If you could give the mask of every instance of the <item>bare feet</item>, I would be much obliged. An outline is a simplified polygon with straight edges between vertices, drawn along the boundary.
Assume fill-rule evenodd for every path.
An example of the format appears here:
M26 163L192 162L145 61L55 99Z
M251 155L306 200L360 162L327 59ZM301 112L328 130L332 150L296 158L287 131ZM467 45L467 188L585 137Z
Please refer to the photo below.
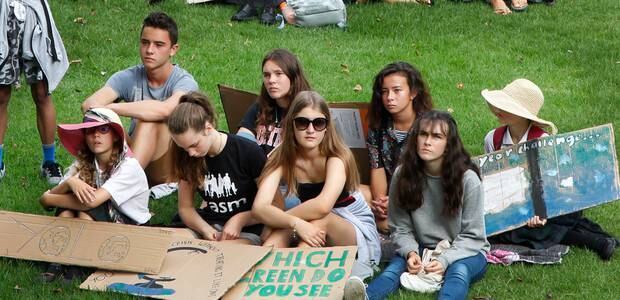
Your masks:
M505 3L504 0L491 0L490 2L495 14L503 15L507 15L511 13L511 11ZM527 4L527 0L525 0L526 2Z
M523 11L527 9L528 5L528 4L527 0L511 0L511 8L516 11Z

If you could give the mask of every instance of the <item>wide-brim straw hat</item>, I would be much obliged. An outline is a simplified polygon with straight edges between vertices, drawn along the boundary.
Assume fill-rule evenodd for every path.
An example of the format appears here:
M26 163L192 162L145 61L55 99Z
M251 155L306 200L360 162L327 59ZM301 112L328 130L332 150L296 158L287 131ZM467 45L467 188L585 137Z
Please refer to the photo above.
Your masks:
M544 95L538 86L532 82L526 79L516 79L501 90L491 90L485 89L480 93L490 105L507 112L530 120L540 127L550 127L553 134L557 133L557 128L552 122L539 118L538 114L544 102Z
M91 128L103 125L110 125L122 142L123 148L127 148L125 140L125 134L122 123L118 115L112 110L105 108L94 108L87 111L84 115L83 122L76 124L58 124L58 133L59 139L68 152L77 157L79 152L86 147L84 129Z

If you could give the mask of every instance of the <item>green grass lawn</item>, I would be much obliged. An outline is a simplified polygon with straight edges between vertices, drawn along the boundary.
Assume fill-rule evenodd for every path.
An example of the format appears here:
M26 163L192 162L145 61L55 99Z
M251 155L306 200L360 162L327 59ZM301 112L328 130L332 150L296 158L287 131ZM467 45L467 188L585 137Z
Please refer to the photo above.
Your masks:
M53 95L60 123L80 122L80 103L103 84L114 72L139 63L138 40L142 20L152 10L163 10L175 18L180 28L180 50L173 60L194 75L202 90L209 95L218 108L221 128L226 128L216 84L221 83L252 91L258 90L261 80L261 59L270 49L280 47L289 49L298 55L314 89L331 101L369 101L373 76L385 65L396 60L408 61L419 68L429 85L437 109L452 109L467 148L474 156L483 153L483 136L497 125L479 92L484 88L498 89L514 79L524 77L538 84L545 94L546 103L539 116L556 123L561 133L608 123L620 130L620 13L618 0L559 0L554 7L531 5L527 13L498 16L481 0L469 4L440 0L431 8L415 5L390 5L381 3L348 6L349 27L346 32L333 27L311 29L288 26L282 31L253 22L240 24L228 21L237 8L225 5L185 5L183 0L168 0L156 6L147 6L146 1L106 0L58 0L49 2L71 60L76 60ZM573 248L560 266L539 266L517 265L507 267L491 266L484 279L472 287L469 297L492 299L616 299L620 296L620 261L617 256L610 262L602 262L593 253ZM0 184L0 209L39 214L45 214L37 199L49 187L37 176L41 157L40 143L35 124L35 110L28 89L26 85L13 93L10 106L10 122L4 145L7 176ZM41 286L33 279L42 270L39 263L0 258L0 299L68 298L77 299L129 298L123 295L89 292L56 284ZM620 201L588 210L586 214L614 235L620 236ZM154 222L165 222L174 212L177 199L173 196L153 203ZM391 299L432 299L432 295L418 295L402 292ZM73 160L64 149L59 149L59 160L66 167ZM360 92L353 91L356 84L363 86ZM83 24L75 22L75 18L84 18ZM348 66L349 72L343 72L342 64ZM616 130L616 147L620 137Z

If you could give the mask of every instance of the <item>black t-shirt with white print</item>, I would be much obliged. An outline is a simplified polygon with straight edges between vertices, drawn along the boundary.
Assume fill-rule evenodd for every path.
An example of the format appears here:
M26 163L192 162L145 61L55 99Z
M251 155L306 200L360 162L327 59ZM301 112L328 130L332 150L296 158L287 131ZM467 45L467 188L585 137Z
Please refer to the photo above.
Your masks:
M247 128L253 131L256 137L257 143L264 152L266 154L268 154L281 143L282 133L281 123L286 113L285 110L278 106L274 110L273 123L267 125L257 124L257 120L260 112L258 102L255 102L247 111L240 123L239 126Z
M221 153L214 157L206 156L207 172L204 178L203 186L198 188L198 192L207 205L199 213L208 223L224 225L233 215L241 212L250 211L257 192L257 185L256 180L261 173L266 161L266 157L257 144L245 138L235 135L227 134L227 141ZM262 226L251 226L253 230L245 227L243 231L259 234Z

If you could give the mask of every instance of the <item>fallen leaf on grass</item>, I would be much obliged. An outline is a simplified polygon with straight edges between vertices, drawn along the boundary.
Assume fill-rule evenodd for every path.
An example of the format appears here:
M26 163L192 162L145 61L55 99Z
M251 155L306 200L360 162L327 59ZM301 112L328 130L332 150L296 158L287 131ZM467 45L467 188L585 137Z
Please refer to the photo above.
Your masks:
M96 15L96 11L95 10L91 10L90 14L91 16L95 16Z
M348 65L343 63L343 64L340 65L342 69L342 72L346 74L349 74L350 71L349 70Z
M63 292L62 288L57 288L53 290L53 292L58 293L62 293Z
M360 84L356 84L353 89L355 92L359 92L362 91L362 86Z
M104 76L108 73L106 71L102 71L99 73L103 76Z
M85 19L82 17L78 17L74 19L73 22L79 24L81 24L82 25L87 23L86 19Z
M553 297L553 296L552 292L548 292L546 296L547 299L552 299Z
M22 289L19 285L15 285L14 290L18 291Z
M232 22L228 22L227 24L229 27L233 27L233 23Z
M518 282L523 282L523 279L519 277L516 279Z
M82 62L82 60L80 59L74 59L76 60L72 60L71 59L70 64L81 64Z
M457 83L456 88L460 90L462 90L464 88L464 84L462 82L458 82L460 83Z
M451 114L454 113L454 109L449 107L448 109L447 107L447 112Z

